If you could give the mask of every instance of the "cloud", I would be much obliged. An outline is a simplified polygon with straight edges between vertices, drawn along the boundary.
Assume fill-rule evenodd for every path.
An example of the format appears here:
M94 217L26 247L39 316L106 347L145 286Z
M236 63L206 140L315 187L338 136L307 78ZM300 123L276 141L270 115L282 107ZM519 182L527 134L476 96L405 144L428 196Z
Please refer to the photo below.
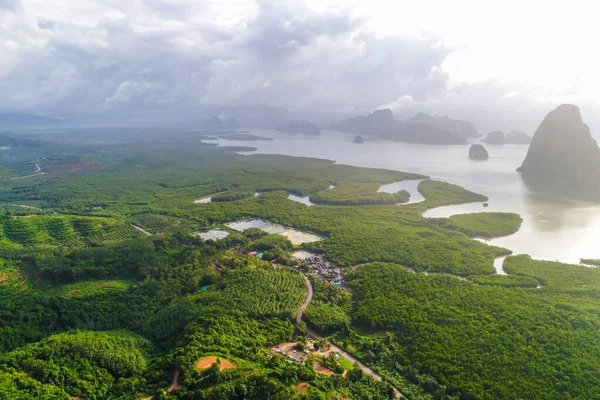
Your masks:
M395 99L400 92L420 98L445 88L444 76L436 72L448 53L437 38L391 36L379 39L368 30L364 19L354 17L348 9L313 12L297 3L292 7L266 1L260 1L249 15L240 14L234 23L222 23L217 17L210 22L197 25L198 18L209 21L208 11L220 15L225 11L206 4L178 1L143 0L143 6L134 13L121 3L105 0L96 3L96 8L62 9L73 16L54 14L52 10L30 9L10 24L30 33L27 38L14 35L15 48L8 50L13 62L0 61L0 90L7 95L0 99L0 108L54 114L89 114L162 109L180 115L220 109L278 109L292 113L323 114L350 107L364 113L378 104Z
M40 19L38 19L38 21L37 25L40 29L45 30L53 30L54 28L54 23L51 21Z
M0 11L5 10L11 11L13 12L20 8L21 4L20 5L20 0L0 0Z
M421 99L416 99L409 96L402 96L392 102L381 104L378 108L390 108L398 118L407 118L418 112L432 113L436 112L456 118L469 120L474 123L475 127L484 134L493 130L501 130L506 132L512 130L523 130L530 134L534 132L546 114L559 105L565 103L572 103L580 105L584 120L592 127L600 127L600 119L596 117L597 113L595 105L590 103L584 102L572 95L556 96L551 92L541 87L523 82L510 84L492 79L473 83L462 83L454 86L450 85L447 90L436 95Z
M494 78L456 79L466 62L472 63L475 56L461 48L448 46L439 34L401 33L381 35L373 30L373 21L348 7L312 7L305 1L246 0L212 1L157 0L73 2L69 0L30 0L22 4L16 0L0 0L0 111L18 111L65 117L165 118L172 121L224 112L241 120L259 120L267 114L312 118L321 121L366 113L383 106L389 106L401 117L421 111L442 113L473 120L484 130L508 127L518 129L531 126L540 112L560 101L577 99L577 94L589 78L583 77L565 91L557 93L524 82L504 82Z

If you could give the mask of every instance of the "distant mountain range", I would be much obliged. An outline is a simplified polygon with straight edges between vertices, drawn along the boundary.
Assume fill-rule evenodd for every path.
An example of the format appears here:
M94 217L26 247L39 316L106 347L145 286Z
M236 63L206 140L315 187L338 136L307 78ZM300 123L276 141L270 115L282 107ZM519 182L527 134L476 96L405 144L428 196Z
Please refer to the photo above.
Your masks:
M235 118L229 117L226 118L218 115L213 116L205 119L203 123L203 128L207 130L234 130L238 128L238 124Z
M396 122L390 109L383 109L381 110L377 110L367 116L361 116L349 118L341 121L335 122L331 124L331 129L337 131L362 135L377 135L394 128Z
M397 141L431 144L466 144L468 138L476 138L481 136L470 122L452 119L446 116L432 115L421 113L405 121L396 121L390 108L375 111L367 116L355 117L332 123L330 129L355 134L376 136L382 139Z
M9 113L0 113L0 125L37 125L35 126L44 125L54 125L68 123L65 121L57 118L45 117L35 115L31 114Z
M415 123L438 126L442 129L448 131L453 136L459 138L477 138L482 136L474 127L471 122L460 120L455 120L443 115L428 115L423 113L419 113L414 117L410 118L405 122L410 123Z

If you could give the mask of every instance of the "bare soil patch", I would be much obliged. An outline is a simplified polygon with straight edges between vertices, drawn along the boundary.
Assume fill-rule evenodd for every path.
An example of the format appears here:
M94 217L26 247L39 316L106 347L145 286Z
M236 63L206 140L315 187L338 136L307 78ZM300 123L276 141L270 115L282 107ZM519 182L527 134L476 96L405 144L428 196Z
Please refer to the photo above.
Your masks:
M205 357L197 361L195 368L200 369L205 369L211 367L217 360L219 358L221 364L220 367L220 371L227 369L233 369L237 367L229 361L223 358L213 356L208 356L210 357Z
M303 260L309 258L313 258L311 257L319 256L317 254L308 252L303 250L300 250L290 254L297 259Z
M331 370L321 365L320 363L316 362L315 361L313 368L314 366L315 371L316 371L325 375L329 376L334 375L334 372Z
M305 393L308 389L310 385L306 382L300 382L296 385L294 385L294 389L298 392L296 393Z
M172 382L171 386L167 389L167 392L171 393L172 392L180 389L181 387L182 386L178 384L179 370L176 370L174 373Z

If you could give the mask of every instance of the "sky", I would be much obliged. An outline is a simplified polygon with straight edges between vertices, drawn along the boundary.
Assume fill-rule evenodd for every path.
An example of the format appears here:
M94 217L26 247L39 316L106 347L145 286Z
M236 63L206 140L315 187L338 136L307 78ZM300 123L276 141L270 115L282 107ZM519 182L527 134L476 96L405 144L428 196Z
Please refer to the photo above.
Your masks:
M600 106L597 94L600 89L600 59L595 50L600 31L593 1L490 1L288 0L0 0L0 112L21 112L69 119L150 122L189 120L219 114L254 123L291 118L308 118L319 123L367 113L379 108L390 107L399 120L420 112L437 113L472 121L481 132L499 129L533 132L545 114L563 102L577 104L593 132L600 130Z

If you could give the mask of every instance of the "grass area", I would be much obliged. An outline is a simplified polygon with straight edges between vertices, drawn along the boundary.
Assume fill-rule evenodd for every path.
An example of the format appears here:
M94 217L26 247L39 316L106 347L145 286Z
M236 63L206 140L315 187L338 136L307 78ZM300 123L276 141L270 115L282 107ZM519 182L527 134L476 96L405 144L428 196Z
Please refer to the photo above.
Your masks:
M355 368L354 364L342 356L339 356L337 360L338 362L345 370L350 371L354 370Z

